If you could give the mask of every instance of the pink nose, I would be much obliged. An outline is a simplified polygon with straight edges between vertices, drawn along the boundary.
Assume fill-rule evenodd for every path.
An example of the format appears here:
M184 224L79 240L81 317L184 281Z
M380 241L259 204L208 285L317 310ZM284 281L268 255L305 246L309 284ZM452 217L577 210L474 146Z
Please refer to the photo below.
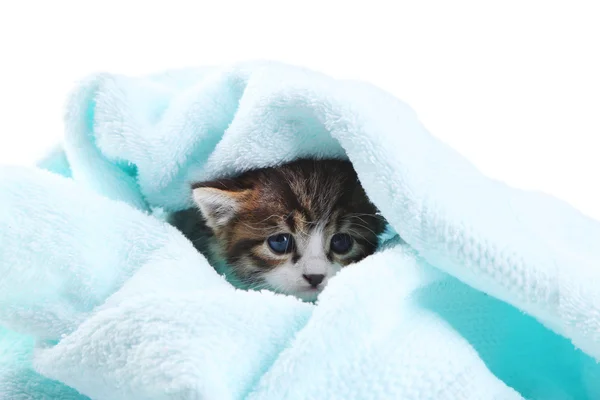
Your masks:
M304 277L304 279L314 288L316 288L319 284L323 282L325 275L323 274L306 274L302 276Z

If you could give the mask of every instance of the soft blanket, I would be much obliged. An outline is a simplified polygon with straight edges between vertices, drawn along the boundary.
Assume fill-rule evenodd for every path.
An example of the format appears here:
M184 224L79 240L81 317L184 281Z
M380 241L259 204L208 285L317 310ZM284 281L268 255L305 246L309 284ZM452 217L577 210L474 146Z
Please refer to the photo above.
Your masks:
M600 399L600 224L550 196L517 190L483 176L462 156L430 135L407 105L383 91L364 83L336 80L311 71L279 64L258 62L232 66L181 70L140 78L106 74L93 76L77 87L67 107L65 144L39 163L38 168L0 167L0 398L7 399L421 399ZM162 220L162 214L192 206L189 183L288 161L301 156L349 157L366 191L402 239L391 239L374 255L341 271L313 305L269 292L246 292L234 288L215 272L186 239Z

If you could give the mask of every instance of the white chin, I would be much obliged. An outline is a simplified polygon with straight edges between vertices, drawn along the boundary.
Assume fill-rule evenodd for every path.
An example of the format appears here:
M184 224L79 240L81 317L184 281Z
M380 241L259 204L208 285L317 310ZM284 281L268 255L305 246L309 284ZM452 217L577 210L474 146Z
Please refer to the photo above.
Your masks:
M322 289L306 289L302 288L290 293L289 294L299 298L300 299L306 301L315 301L320 293L321 293Z
M326 279L317 289L311 287L302 277L295 266L286 264L264 274L263 277L264 282L273 292L294 296L304 301L308 302L316 300L318 296L325 286L327 281Z

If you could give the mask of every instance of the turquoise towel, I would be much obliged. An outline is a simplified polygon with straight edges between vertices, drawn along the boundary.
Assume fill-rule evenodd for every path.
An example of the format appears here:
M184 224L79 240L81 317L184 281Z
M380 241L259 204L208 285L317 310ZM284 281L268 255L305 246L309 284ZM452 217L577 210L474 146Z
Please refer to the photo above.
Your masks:
M221 68L186 69L140 78L104 74L82 81L68 104L64 145L39 163L39 168L0 167L0 399L273 399L600 399L600 266L600 224L550 196L513 189L483 176L464 158L429 134L407 104L365 83L338 80L310 71L276 63L256 62ZM344 270L333 279L315 305L267 292L243 292L232 287L210 267L189 241L162 220L163 213L192 206L189 183L291 160L301 156L348 157L353 163L367 193L405 242L393 238L374 255Z

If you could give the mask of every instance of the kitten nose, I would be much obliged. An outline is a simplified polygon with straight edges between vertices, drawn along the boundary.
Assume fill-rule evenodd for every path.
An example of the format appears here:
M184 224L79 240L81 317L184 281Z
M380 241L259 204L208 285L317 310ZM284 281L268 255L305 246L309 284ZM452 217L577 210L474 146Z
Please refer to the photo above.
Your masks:
M323 274L304 274L303 276L306 281L314 288L316 288L319 284L323 282L325 275Z

